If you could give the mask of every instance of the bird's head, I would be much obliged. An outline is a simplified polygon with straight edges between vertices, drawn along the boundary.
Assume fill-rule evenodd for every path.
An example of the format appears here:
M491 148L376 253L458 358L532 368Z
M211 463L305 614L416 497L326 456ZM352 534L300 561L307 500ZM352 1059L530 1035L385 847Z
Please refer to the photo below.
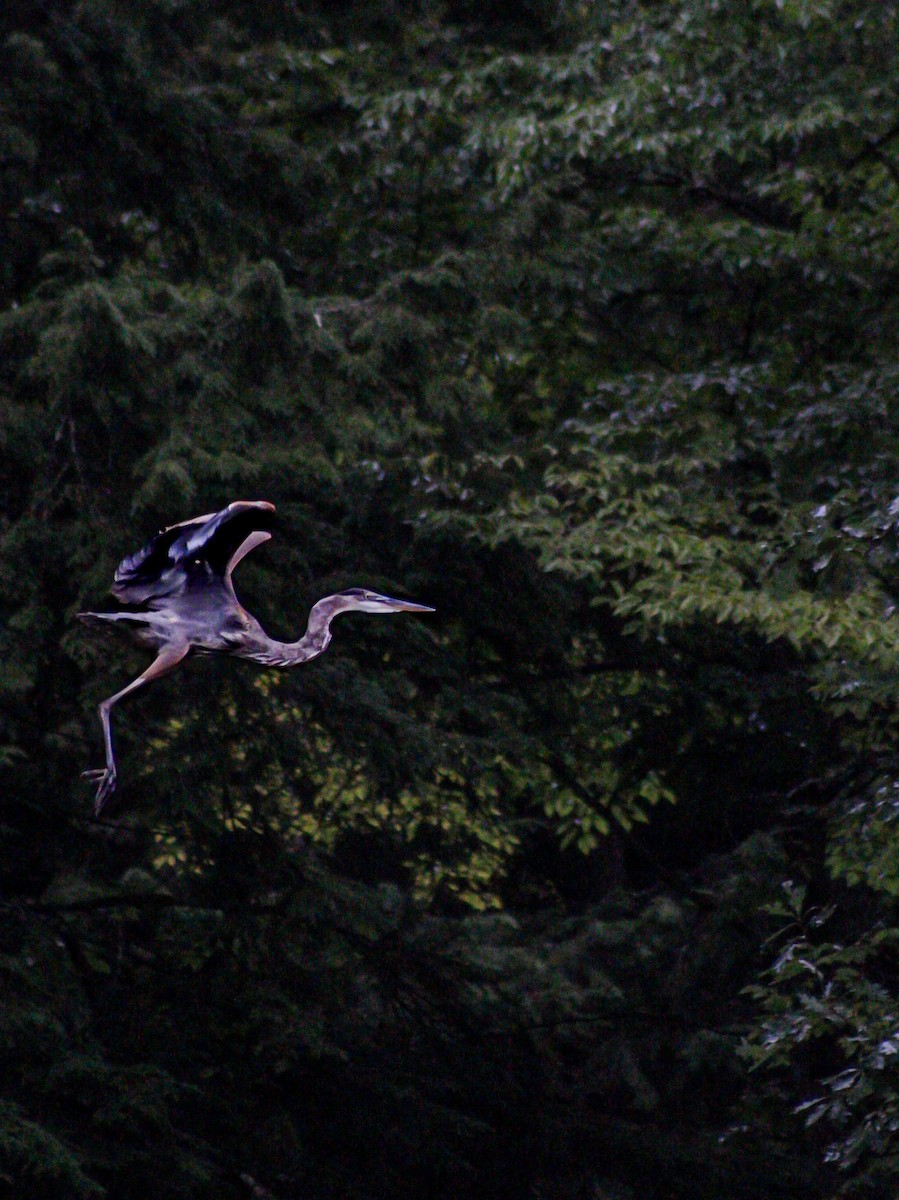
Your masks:
M363 588L351 588L337 594L335 598L341 601L340 611L359 611L368 613L429 612L436 611L432 607L404 600L392 598Z

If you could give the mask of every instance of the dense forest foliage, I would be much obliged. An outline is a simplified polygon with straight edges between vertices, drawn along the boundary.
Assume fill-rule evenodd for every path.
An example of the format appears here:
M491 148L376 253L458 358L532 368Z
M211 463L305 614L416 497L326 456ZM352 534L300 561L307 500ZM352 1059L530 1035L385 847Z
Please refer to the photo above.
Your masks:
M567 0L296 3L280 0L8 0L0 19L0 1197L402 1200L410 1196L534 1200L893 1200L899 1164L899 18L882 0ZM241 497L276 503L276 535L238 568L239 595L275 636L299 636L312 601L358 584L437 606L429 619L340 618L328 654L292 673L200 658L115 712L121 788L100 821L81 771L101 761L96 705L147 665L129 641L77 623L77 611L102 607L116 563L163 527Z

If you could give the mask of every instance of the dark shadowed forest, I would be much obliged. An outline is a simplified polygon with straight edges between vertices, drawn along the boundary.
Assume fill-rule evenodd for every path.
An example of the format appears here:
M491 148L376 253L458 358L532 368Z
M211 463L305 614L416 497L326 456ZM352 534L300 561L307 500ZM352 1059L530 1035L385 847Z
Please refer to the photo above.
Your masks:
M410 0L6 0L0 17L0 1200L895 1200L899 1163L899 14L880 0ZM318 597L357 585L436 606L428 617L341 616L326 654L290 673L199 656L114 711L121 786L98 820L83 771L103 762L97 703L143 670L150 657L115 631L79 624L78 611L107 608L114 567L160 529L240 498L276 504L275 534L234 575L240 598L276 638L298 638Z

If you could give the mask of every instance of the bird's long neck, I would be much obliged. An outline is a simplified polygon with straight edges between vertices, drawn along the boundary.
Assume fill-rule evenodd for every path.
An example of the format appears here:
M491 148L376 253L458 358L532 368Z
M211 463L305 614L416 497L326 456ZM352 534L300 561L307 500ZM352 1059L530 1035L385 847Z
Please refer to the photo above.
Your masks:
M240 655L265 665L277 667L292 667L306 662L322 653L331 641L330 622L341 608L337 597L327 597L315 604L311 609L304 635L297 642L281 642L267 637L258 645Z

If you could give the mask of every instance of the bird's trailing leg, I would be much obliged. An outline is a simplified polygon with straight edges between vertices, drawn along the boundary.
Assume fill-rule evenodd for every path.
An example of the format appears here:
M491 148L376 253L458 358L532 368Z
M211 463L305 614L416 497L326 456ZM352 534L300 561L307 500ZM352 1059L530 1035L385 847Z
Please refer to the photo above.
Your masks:
M102 701L98 709L103 731L106 763L104 768L84 772L82 776L97 782L97 790L94 810L95 816L99 816L110 796L115 789L117 776L112 744L110 718L111 707L128 694L163 676L173 670L187 654L189 645L166 647L142 674L118 692Z

